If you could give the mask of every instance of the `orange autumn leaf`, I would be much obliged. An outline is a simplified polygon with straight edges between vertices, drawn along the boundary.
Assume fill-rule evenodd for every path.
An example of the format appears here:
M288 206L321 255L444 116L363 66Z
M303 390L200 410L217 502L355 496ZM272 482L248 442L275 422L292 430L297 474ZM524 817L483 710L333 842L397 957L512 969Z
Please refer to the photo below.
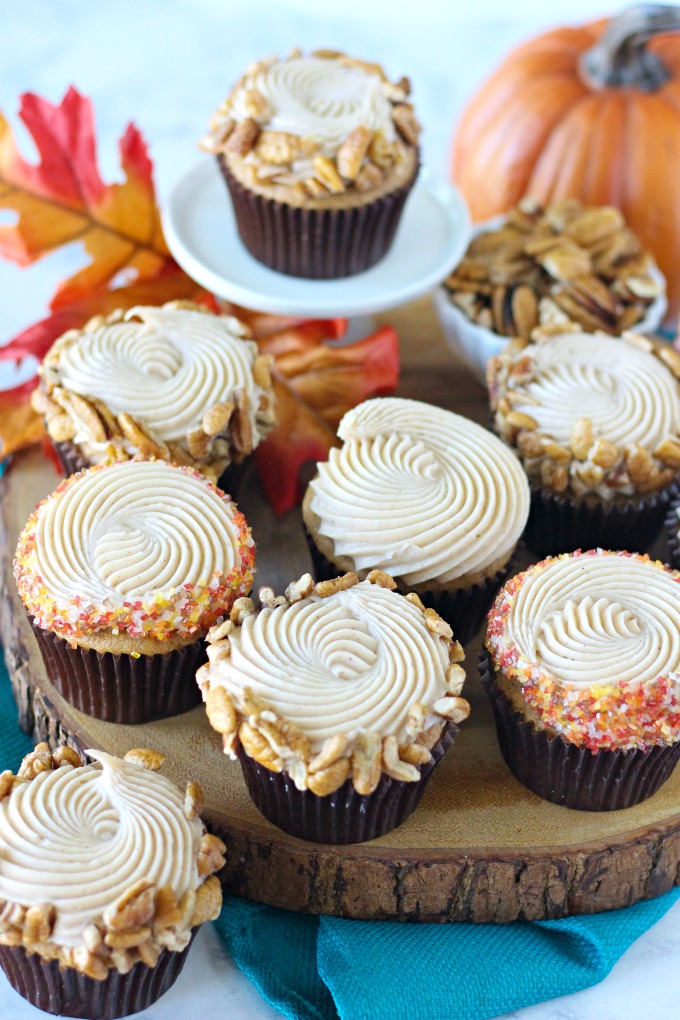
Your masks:
M398 336L391 327L385 326L361 341L343 346L331 346L323 342L296 348L292 336L286 353L279 351L273 370L278 426L258 447L255 453L258 470L266 496L276 511L281 514L292 508L301 498L300 470L307 461L327 460L329 450L338 443L336 436L337 425L346 411L368 397L389 393L397 386L399 367ZM264 353L277 344L280 333L257 339L260 350Z
M71 87L58 106L29 92L22 97L19 115L35 142L40 158L36 165L23 159L7 120L0 113L0 208L18 213L17 223L0 226L0 254L25 267L60 246L76 241L83 243L91 262L59 285L50 306L56 310L105 286L125 272L131 280L154 279L171 259L163 237L147 147L136 127L129 125L119 145L124 182L105 185L97 167L93 109L90 101Z
M18 450L39 442L44 432L42 421L30 407L30 396L33 385L32 380L19 386L6 390L0 390L0 460Z

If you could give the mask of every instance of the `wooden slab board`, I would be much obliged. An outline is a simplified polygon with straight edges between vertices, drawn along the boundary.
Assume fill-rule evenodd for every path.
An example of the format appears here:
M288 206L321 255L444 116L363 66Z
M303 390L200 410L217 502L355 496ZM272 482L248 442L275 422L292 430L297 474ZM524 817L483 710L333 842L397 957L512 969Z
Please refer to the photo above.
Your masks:
M548 918L613 909L664 893L680 881L680 768L655 797L627 811L591 814L558 807L530 793L514 779L500 757L492 716L476 672L479 639L467 649L468 679L465 691L473 709L453 748L438 769L419 808L401 828L371 843L346 847L317 846L286 835L262 818L249 800L238 764L227 760L200 707L182 716L137 727L109 724L90 719L66 704L47 680L34 637L14 587L10 566L17 535L34 504L56 486L59 476L36 449L15 459L2 482L0 537L2 544L2 589L0 593L0 633L24 726L39 739L67 737L76 747L100 747L121 755L132 746L150 746L168 755L163 772L182 786L189 778L200 780L206 794L206 821L229 844L224 883L229 892L294 910L353 917L430 921L505 921ZM487 414L484 392L444 344L429 299L384 316L396 326L402 339L402 394L424 399L485 422ZM279 521L266 505L253 478L240 501L258 543L258 584L269 583L278 591L310 566L297 510Z

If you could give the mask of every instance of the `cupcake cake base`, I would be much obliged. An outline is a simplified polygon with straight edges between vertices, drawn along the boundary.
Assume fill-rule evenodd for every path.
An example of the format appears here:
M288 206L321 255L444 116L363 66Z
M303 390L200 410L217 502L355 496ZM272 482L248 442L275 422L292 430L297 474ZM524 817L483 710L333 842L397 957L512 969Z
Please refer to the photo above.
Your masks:
M49 680L66 701L85 714L108 722L138 724L184 713L201 702L201 696L194 679L195 671L206 659L204 643L199 641L160 655L134 657L100 652L78 646L73 647L54 633L44 630L31 621L43 658Z

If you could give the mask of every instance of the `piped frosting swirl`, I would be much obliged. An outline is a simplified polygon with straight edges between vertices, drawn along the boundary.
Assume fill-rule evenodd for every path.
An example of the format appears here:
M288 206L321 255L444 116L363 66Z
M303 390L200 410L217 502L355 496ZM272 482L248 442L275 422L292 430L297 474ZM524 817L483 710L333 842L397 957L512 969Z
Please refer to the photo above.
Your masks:
M566 332L547 336L521 350L505 352L490 364L490 390L496 425L502 437L517 447L532 479L557 491L571 490L577 495L594 492L604 499L653 491L672 483L680 464L680 395L676 375L680 368L680 356L668 346L631 333L617 339L601 334L577 333L564 328Z
M273 599L256 614L254 608L240 615L238 626L228 620L208 632L208 662L197 674L211 724L223 736L224 752L235 756L239 746L271 771L289 773L299 790L308 789L322 797L335 790L351 775L357 793L370 794L377 787L382 770L399 781L419 781L418 765L431 761L429 750L439 739L447 721L459 723L467 717L470 705L459 696L466 676L458 663L464 658L460 643L452 641L451 627L431 609L424 609L417 597L399 595L388 575L378 572L362 583L352 574L315 585L308 574L288 588L285 599Z
M680 735L680 574L642 556L595 551L550 558L511 579L502 589L489 616L488 646L496 667L521 684L523 697L539 714L544 723L574 743L596 750L603 748L642 748L674 742Z
M64 481L32 514L19 540L14 566L20 596L39 626L71 639L104 629L162 640L170 637L200 635L239 597L247 594L253 584L254 544L245 520L228 497L197 472L156 461L135 460L91 469Z
M260 357L256 343L247 339L247 329L234 317L215 315L198 307L176 302L159 307L138 307L93 320L80 331L69 331L52 346L41 367L42 395L36 398L37 407L46 415L48 429L58 440L67 420L71 422L71 441L83 447L92 463L109 462L142 453L158 455L181 463L218 461L217 470L255 448L273 425L273 398L268 370L269 359ZM136 432L129 419L141 426ZM247 445L240 441L247 434Z
M178 899L201 884L196 861L203 829L200 819L188 819L183 810L183 795L168 779L100 751L87 751L102 767L65 765L22 784L0 802L0 899L29 907L50 904L57 909L50 940L60 946L79 946L88 925L101 921L103 916L139 879L171 887Z
M426 630L422 612L404 597L366 581L324 599L314 595L289 606L280 606L246 618L242 626L230 635L231 657L215 669L215 676L236 699L246 687L307 735L315 751L330 737L342 733L352 740L364 729L382 736L392 733L403 739L410 706L419 701L429 706L447 692L445 677L449 661L447 643Z
M425 403L398 398L369 399L343 416L338 432L343 448L331 450L328 461L318 465L318 475L311 483L311 511L319 518L318 533L333 540L335 556L349 556L359 572L379 567L408 585L447 584L509 558L524 528L529 511L529 487L518 458L494 436L470 420Z
M258 71L247 84L237 89L232 99L232 111L238 121L250 116L246 95L249 88L255 88L270 104L272 112L267 124L269 130L283 132L300 137L312 137L320 142L323 155L334 157L345 139L355 127L363 126L372 131L381 131L387 140L392 141L395 136L390 104L383 91L381 78L355 65L344 66L340 61L309 56L280 61Z

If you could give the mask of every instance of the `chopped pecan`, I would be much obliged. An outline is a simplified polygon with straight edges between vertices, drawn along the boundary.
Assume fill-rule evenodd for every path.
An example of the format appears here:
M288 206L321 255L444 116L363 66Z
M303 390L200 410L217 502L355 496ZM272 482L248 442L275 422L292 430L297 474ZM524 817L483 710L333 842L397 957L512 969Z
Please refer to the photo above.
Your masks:
M158 771L162 766L166 759L166 755L162 753L149 748L135 748L129 750L124 756L125 761L151 771Z
M334 579L317 582L314 588L314 593L321 598L326 598L340 591L347 590L359 583L358 575L354 572L350 571Z
M352 767L349 758L338 758L336 761L308 776L307 783L309 790L317 796L323 797L335 792L348 778Z
M219 880L215 875L211 875L198 887L193 911L190 920L190 927L196 927L208 921L215 920L219 915L222 904L222 893Z
M351 131L342 144L338 152L337 161L338 172L345 178L354 181L358 176L363 162L374 134L370 129L363 125L359 125Z
M212 729L221 734L231 734L238 728L238 716L232 700L226 690L220 686L210 686L205 699L205 705L207 717Z
M221 869L226 862L225 856L226 850L226 846L218 837L212 834L206 833L201 837L197 858L197 864L199 876L209 875Z

